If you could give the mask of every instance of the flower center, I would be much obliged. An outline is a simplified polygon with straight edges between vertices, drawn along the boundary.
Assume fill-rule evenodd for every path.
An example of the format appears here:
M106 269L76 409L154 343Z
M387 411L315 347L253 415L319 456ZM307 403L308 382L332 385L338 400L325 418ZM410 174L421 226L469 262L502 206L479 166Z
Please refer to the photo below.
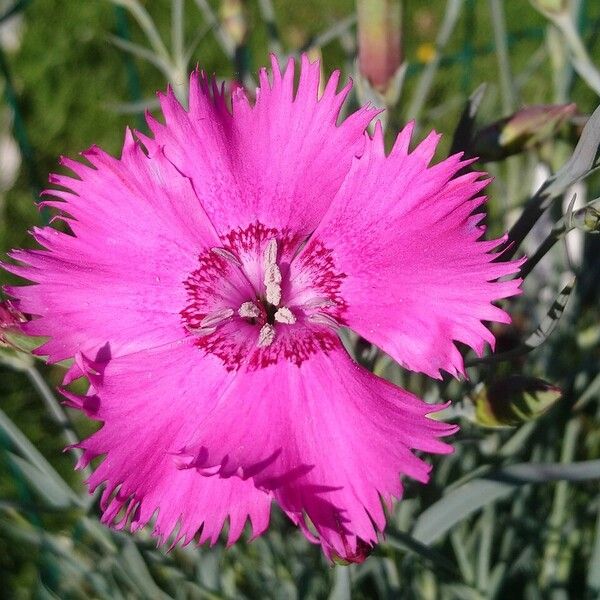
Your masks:
M236 369L245 364L250 368L262 368L283 358L299 364L318 351L329 351L337 341L336 331L343 322L344 303L339 294L340 285L344 275L335 272L331 252L316 243L311 244L294 260L303 241L285 232L256 223L244 229L233 230L223 237L223 245L212 249L199 257L199 266L184 282L189 302L181 313L183 324L186 330L198 338L196 344L199 348L216 355L231 369Z

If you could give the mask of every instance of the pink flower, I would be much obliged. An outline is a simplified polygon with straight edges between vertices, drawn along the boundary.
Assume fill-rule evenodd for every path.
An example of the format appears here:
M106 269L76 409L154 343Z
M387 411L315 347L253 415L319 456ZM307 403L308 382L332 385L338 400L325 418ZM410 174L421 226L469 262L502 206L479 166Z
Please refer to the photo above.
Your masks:
M27 320L23 314L18 309L12 301L8 300L2 300L0 303L0 346L14 346L12 337L21 333L23 323Z
M70 403L104 423L100 430L81 443L85 462L106 455L88 482L92 490L105 481L103 522L137 529L156 516L154 533L162 540L214 542L229 518L228 543L237 540L248 517L255 536L267 529L271 499L328 555L360 562L385 527L384 505L403 495L400 474L427 483L431 466L412 452L448 453L452 448L438 439L457 429L427 416L438 409L356 365L339 342L338 327L349 326L408 368L439 378L441 370L463 375L463 361L454 341L463 342L479 353L495 339L481 321L509 322L509 316L492 302L518 293L518 280L496 281L517 271L516 263L491 262L501 240L483 241L482 215L471 213L486 200L480 193L487 183L478 173L457 174L467 163L458 155L429 167L440 136L433 133L409 153L412 124L404 128L387 158L380 127L371 140L363 131L378 112L365 106L338 124L340 110L351 84L337 92L339 73L333 73L319 99L319 65L303 58L298 88L294 94L294 61L281 73L274 59L271 77L262 69L254 106L238 89L230 112L222 91L201 72L191 75L189 111L181 107L171 90L160 96L165 125L148 116L152 138L128 131L120 160L95 147L82 154L92 166L63 158L75 176L53 175L50 182L62 187L46 193L58 198L44 203L59 210L72 233L36 227L32 234L45 250L12 252L21 265L5 267L37 284L8 290L35 319L24 326L29 333L50 338L37 352L53 362L76 357L66 382L84 373L92 385L85 399L66 392Z

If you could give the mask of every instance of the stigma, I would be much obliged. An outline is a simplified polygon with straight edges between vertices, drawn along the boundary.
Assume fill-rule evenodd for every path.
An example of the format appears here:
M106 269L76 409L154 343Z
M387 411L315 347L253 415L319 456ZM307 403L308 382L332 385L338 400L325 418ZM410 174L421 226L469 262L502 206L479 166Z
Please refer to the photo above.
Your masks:
M343 323L344 302L338 292L343 277L335 271L330 251L320 246L307 247L307 240L292 236L289 232L255 223L247 227L233 230L222 237L222 244L199 255L199 265L184 282L188 299L187 306L180 312L185 330L197 338L197 347L220 357L227 367L236 369L245 364L253 368L261 368L284 358L299 365L310 356L320 351L327 351L337 343L337 331Z

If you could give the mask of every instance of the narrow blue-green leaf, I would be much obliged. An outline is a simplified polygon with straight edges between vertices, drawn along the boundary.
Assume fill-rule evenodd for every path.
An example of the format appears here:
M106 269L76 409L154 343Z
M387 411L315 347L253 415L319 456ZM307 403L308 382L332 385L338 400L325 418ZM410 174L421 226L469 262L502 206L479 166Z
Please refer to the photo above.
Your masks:
M146 564L137 547L133 541L128 540L125 544L121 553L122 565L130 577L138 587L140 594L144 597L158 599L169 598L155 583L148 569Z
M7 456L10 461L19 471L23 477L45 503L51 507L65 509L73 506L73 500L70 491L70 487L66 490L64 486L57 484L55 480L26 460L8 451Z
M405 532L390 528L386 532L385 540L382 544L382 547L388 546L405 551L408 550L417 554L439 568L443 569L450 574L457 575L458 573L456 566L446 557Z
M497 500L507 497L522 485L530 483L542 483L561 480L575 481L585 481L600 478L600 459L569 464L555 463L523 463L496 470L484 477L469 482L453 490L422 513L416 522L412 537L424 544L431 544L441 537L455 525L486 505Z
M449 154L455 154L462 151L468 151L474 134L477 113L482 102L487 88L487 84L483 83L476 88L467 101L453 135L452 144Z
M549 337L556 327L566 307L571 294L574 288L575 280L573 276L564 287L556 298L547 314L535 331L526 339L525 344L528 348L533 349L539 346Z
M578 143L572 155L565 165L549 180L549 184L545 191L547 195L553 197L561 193L574 183L587 176L597 165L597 158L600 145L600 105L590 117L583 130Z
M489 356L473 358L465 361L465 365L468 367L483 363L491 363L508 360L513 358L530 352L538 347L547 340L554 330L563 314L574 288L576 278L572 277L569 281L563 288L555 299L548 312L536 329L528 337L524 342L515 348L505 352L493 354Z
M597 518L594 544L588 567L587 586L590 593L589 598L600 596L600 510L599 508Z
M70 497L73 506L82 506L82 501L43 456L18 428L14 424L2 410L0 410L0 428L7 436L15 447L29 463L45 474L48 479L51 480L56 489L61 489L64 495Z

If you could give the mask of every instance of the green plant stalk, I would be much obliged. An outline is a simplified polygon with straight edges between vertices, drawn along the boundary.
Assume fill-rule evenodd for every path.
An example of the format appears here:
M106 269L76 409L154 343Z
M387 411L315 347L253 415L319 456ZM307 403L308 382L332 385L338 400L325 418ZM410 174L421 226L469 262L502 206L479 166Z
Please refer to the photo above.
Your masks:
M313 38L304 46L300 50L296 55L300 52L308 51L313 48L321 48L333 41L342 37L356 24L357 20L356 14L354 13L342 19L318 34Z
M570 52L571 61L574 69L590 88L600 95L600 72L591 59L570 14L562 14L554 17L552 20L563 35Z
M40 201L39 196L41 189L40 180L38 176L34 151L29 139L16 93L8 63L0 45L0 71L5 79L4 96L7 104L10 108L13 118L13 131L18 144L20 152L26 167L29 185L36 204ZM47 208L41 208L42 223L49 224L49 212Z
M155 53L168 63L170 59L169 53L164 43L161 38L157 28L149 14L143 6L138 0L110 0L111 2L128 10L144 32L149 42Z
M489 504L484 509L480 521L480 529L477 568L476 581L478 590L483 593L488 589L490 574L490 567L492 555L492 548L494 529L495 508L493 504Z
M507 241L497 260L510 260L517 252L522 242L541 216L549 207L556 198L561 196L572 184L586 177L598 166L597 157L600 144L600 107L598 107L591 116L584 128L579 141L569 160L563 165L559 171L547 180L540 188L526 203L520 216L509 232Z
M206 22L214 31L215 36L224 53L229 59L233 59L235 52L235 42L227 33L222 26L209 3L207 0L194 0L203 17Z
M184 31L184 0L172 0L171 35L171 40L175 63L180 66L184 59L185 54Z
M498 65L502 101L504 114L510 114L516 109L518 100L513 80L509 57L508 42L503 4L500 0L489 0L490 16L494 34L494 40ZM517 205L522 187L521 179L522 163L520 156L516 156L506 159L508 206L512 207Z
M600 504L597 513L594 543L590 558L586 584L590 598L600 594Z
M469 585L473 584L475 580L475 573L465 549L465 541L461 531L457 528L454 528L450 533L450 539L457 561L464 582Z
M4 356L0 358L0 362L13 369L23 372L28 378L42 399L53 421L60 427L65 442L69 447L79 443L79 439L74 430L71 422L66 413L41 375L33 363L30 361L28 356L22 355L23 359L11 358ZM92 471L89 465L81 470L86 479L91 475ZM82 451L77 447L72 450L77 460L82 456Z
M514 545L516 537L516 533L514 527L509 527L504 532L500 543L499 554L499 559L505 563L512 562L514 549ZM526 496L528 493L528 488L524 488L521 492L517 494L511 508L511 520L516 521L522 518L525 514L526 500Z
M283 48L281 42L279 30L276 21L274 8L271 0L258 0L258 4L261 16L266 28L268 37L269 49L272 52L278 55L283 54Z
M514 88L509 56L508 45L508 41L503 4L500 0L488 0L490 11L490 17L493 29L495 46L498 65L502 101L504 113L511 114L516 108L517 100L516 93Z
M540 579L540 586L545 590L556 589L557 586L565 586L567 573L564 568L564 562L561 566L561 555L564 543L562 528L566 519L569 488L569 481L560 481L556 485L551 513L548 522L549 532L543 555L543 564ZM574 460L578 435L581 428L580 419L574 418L568 422L565 431L560 461L563 464L569 464Z
M430 92L438 69L440 65L442 53L447 45L458 21L463 5L463 0L448 0L445 11L443 20L436 41L436 52L434 58L426 66L421 76L406 114L406 120L415 120L415 135L418 130L418 122L425 105Z

